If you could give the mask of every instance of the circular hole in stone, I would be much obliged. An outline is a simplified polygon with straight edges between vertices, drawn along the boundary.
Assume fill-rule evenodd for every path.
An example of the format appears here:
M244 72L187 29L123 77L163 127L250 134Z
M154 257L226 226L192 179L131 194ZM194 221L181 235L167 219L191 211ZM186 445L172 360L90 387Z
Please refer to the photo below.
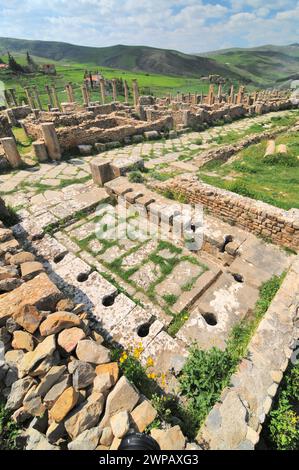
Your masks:
M115 301L115 296L113 295L106 295L108 296L104 296L102 300L102 305L105 307L109 307L113 305Z
M56 264L62 261L66 255L66 253L61 253L55 256L53 261L55 262L53 263L57 263Z
M233 273L232 275L236 282L241 283L245 282L244 281L244 279L242 275L238 273Z
M85 282L88 279L89 275L90 274L84 273L80 273L77 277L77 281L81 283L81 282Z
M208 313L203 313L202 315L204 319L208 325L213 326L217 325L217 320L216 316L212 313L206 312Z
M150 323L145 323L138 327L137 332L138 336L142 338L148 336L150 328Z
M195 224L191 224L191 228L190 226L192 232L195 232L196 230Z

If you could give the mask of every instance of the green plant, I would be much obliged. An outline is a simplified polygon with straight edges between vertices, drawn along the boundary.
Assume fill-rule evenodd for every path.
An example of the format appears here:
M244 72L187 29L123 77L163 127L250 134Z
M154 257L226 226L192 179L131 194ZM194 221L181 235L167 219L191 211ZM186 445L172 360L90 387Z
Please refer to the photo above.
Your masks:
M169 325L167 331L170 336L174 337L188 319L189 317L189 312L184 310L179 313L175 315L174 315L173 319Z
M144 177L140 171L133 171L129 173L128 178L130 182L135 183L143 183L144 181Z
M167 304L171 306L175 304L178 298L176 295L172 294L167 294L163 296L163 298Z
M224 387L228 385L230 376L233 369L233 363L228 353L215 348L205 351L200 350L193 346L190 351L187 361L182 371L180 378L180 384L182 393L188 397L189 401L189 409L196 409L197 421L198 426L201 424L211 408L219 398Z
M299 417L293 409L287 398L281 397L275 410L271 411L270 416L270 424L269 426L270 438L274 447L279 450L299 450Z
M1 400L0 405L0 450L12 450L17 449L16 439L20 431L19 427L10 419L11 413L5 409L5 404Z
M283 250L289 255L297 255L297 251L286 246L283 246Z

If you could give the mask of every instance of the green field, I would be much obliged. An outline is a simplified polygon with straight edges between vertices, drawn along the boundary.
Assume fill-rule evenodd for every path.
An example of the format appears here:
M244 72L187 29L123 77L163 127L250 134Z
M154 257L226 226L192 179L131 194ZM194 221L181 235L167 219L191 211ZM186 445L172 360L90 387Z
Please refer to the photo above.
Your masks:
M6 88L15 88L18 100L26 102L26 97L23 87L35 85L38 88L43 106L47 106L48 100L45 90L45 85L55 85L58 91L58 95L61 103L67 101L67 96L65 90L66 83L71 82L74 84L75 97L78 102L82 102L81 87L83 83L85 69L92 72L100 71L106 79L121 78L127 81L130 87L134 77L138 80L141 94L151 94L157 96L164 96L171 92L174 96L177 92L186 93L199 93L203 92L207 94L209 85L199 79L193 78L186 78L137 72L133 72L105 67L97 67L91 64L82 64L55 62L50 62L56 64L57 76L47 76L42 73L17 75L8 70L0 71L0 81L4 82ZM22 53L13 55L20 64L25 64L25 57ZM100 99L99 89L96 89L91 96L92 101L96 101ZM33 57L40 64L47 62L47 60ZM118 96L119 101L124 101L124 96ZM2 56L2 61L7 61L7 57ZM107 97L107 101L112 101L112 97Z
M232 191L251 198L263 201L272 205L288 210L292 208L299 208L299 194L298 190L299 186L299 134L294 133L280 135L276 140L276 144L286 144L288 148L288 155L283 155L277 154L270 158L266 159L264 157L267 143L263 142L257 145L252 146L240 152L239 157L230 164L224 164L220 161L214 161L210 162L200 169L199 175L200 179L205 182L214 186Z

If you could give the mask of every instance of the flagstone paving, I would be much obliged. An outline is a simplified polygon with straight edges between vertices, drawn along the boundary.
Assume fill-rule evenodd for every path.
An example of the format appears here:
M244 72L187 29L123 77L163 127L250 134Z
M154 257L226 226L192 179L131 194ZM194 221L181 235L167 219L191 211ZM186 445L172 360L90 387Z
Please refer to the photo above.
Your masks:
M117 214L111 202L107 189L100 188L92 182L89 164L94 156L81 156L57 163L48 163L0 176L0 193L10 206L17 208L22 220L14 228L15 234L24 237L29 246L34 248L45 263L52 279L78 302L83 302L101 324L105 334L125 347L141 342L145 348L142 361L153 355L157 357L156 369L160 371L172 369L177 372L182 367L191 343L196 340L201 348L216 346L223 348L233 326L249 314L258 296L258 288L274 274L280 274L290 265L292 258L278 248L264 243L248 233L205 214L205 238L213 250L194 253L189 251L181 240L170 238L170 231L164 230L162 239L153 237L155 221L140 220L144 215L136 216L135 212L143 199L136 199L136 204L131 206L132 212ZM234 131L242 132L254 123L268 123L272 115L267 115L240 121L202 132L192 132L170 140L142 143L108 151L101 154L103 158L142 156L148 169L167 173L193 171L192 162L202 151L217 146L213 138ZM226 235L233 237L237 252L235 257L221 252ZM137 334L142 323L148 326L148 332L144 337ZM123 178L123 190L130 184L137 193L140 187ZM170 217L169 206L161 204L166 216ZM172 326L180 319L177 329ZM142 184L142 193L148 191ZM288 112L274 113L283 116Z

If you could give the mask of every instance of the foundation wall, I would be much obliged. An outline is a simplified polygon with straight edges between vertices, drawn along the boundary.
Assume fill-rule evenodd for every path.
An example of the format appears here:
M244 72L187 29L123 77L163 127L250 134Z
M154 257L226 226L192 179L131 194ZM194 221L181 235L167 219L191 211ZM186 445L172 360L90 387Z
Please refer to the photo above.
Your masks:
M259 236L271 239L273 243L290 248L295 250L299 250L299 209L293 209L286 211L262 202L253 200L225 190L220 189L198 181L197 177L191 176L182 176L171 180L166 186L166 188L185 196L189 203L201 204L215 215L223 219ZM165 182L163 189L165 191Z

